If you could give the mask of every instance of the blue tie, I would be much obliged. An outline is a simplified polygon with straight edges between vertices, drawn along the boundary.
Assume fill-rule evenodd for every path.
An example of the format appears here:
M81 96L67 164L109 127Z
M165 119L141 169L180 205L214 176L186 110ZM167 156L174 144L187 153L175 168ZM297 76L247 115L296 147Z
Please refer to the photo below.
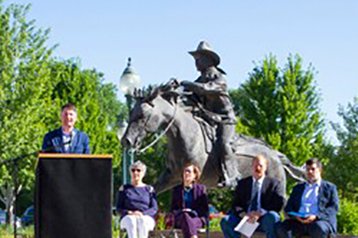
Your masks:
M252 196L251 202L250 211L256 211L258 208L258 200L259 184L257 180L254 182Z

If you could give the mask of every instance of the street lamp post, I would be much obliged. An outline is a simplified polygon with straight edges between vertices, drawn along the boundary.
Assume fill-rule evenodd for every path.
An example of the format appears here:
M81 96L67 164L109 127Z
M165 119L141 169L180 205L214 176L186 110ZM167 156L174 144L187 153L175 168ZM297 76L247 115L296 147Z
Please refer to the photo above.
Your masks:
M135 88L139 88L140 86L140 78L139 76L134 70L131 66L131 58L128 58L128 61L127 66L124 70L122 74L120 79L119 86L120 90L124 93L126 100L127 107L129 112L131 111L133 102L133 95ZM123 151L122 166L122 180L124 185L130 181L130 177L128 173L128 169L131 164L133 163L134 159L134 154L132 149L128 148L127 148Z

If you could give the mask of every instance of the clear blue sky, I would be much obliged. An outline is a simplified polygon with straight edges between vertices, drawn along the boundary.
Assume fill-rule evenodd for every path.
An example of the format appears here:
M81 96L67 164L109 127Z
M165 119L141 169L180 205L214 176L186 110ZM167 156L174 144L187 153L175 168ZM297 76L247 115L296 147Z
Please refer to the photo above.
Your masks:
M222 59L221 67L226 70L229 88L236 88L247 79L254 66L254 62L259 62L266 56L271 53L277 57L280 66L284 65L289 54L299 54L303 59L306 67L311 62L317 72L316 79L322 98L321 107L327 121L340 121L337 112L339 104L346 106L358 93L358 1L354 0L341 1L337 0L255 1L240 1L236 0L220 1L189 0L185 1L136 1L102 0L104 1L75 0L47 1L43 0L13 0L5 2L32 3L32 8L28 17L35 19L38 27L51 29L49 45L60 44L54 55L65 59L76 57L80 58L83 68L94 68L104 73L106 81L117 83L126 65L127 57L132 56L134 67L141 77L143 86L153 83L161 83L167 81L171 76L184 80L194 80L197 76L192 58L186 52L195 49L200 40L206 39L220 55ZM123 96L119 96L123 101Z

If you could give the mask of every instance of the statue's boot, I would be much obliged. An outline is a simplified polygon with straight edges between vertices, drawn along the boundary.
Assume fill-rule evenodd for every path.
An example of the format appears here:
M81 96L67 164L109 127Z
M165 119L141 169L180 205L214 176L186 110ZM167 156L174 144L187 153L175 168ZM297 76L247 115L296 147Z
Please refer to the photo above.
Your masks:
M241 176L236 167L236 166L238 166L233 163L233 159L229 159L222 162L221 161L221 166L223 177L222 176L218 184L218 187L235 187L237 183L238 179L241 179Z

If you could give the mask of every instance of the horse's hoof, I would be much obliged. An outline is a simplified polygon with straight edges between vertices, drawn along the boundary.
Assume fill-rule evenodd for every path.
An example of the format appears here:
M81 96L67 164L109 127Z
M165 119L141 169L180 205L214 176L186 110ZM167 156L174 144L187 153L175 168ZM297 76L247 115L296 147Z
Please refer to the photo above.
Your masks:
M217 185L218 188L222 188L226 186L224 185L227 183L223 182L219 182Z

